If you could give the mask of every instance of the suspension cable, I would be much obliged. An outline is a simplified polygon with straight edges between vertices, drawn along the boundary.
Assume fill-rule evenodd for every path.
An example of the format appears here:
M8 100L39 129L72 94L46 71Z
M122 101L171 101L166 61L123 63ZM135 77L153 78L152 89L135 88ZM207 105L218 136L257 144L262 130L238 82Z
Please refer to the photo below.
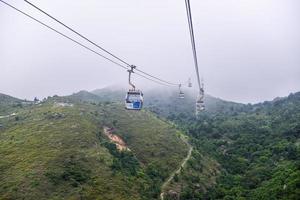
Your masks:
M39 20L22 11L15 7L7 3L2 0L0 0L3 3L11 8L28 17L47 28L53 31L67 39L73 42L86 49L111 62L127 70L128 68L112 60L90 48L72 38L57 30L53 28Z
M63 33L55 29L41 21L35 18L19 9L8 3L2 0L0 0L2 3L18 12L35 21L41 25L49 29L67 39L82 47L91 52L107 60L124 69L126 70L130 69L128 67L116 62L109 58L90 48L83 44L70 37ZM139 73L135 72L135 74L139 76L148 80L164 86L171 87L171 86L172 85L163 83L145 76Z
M23 0L27 3L36 9L49 17L60 24L74 33L87 41L93 45L107 53L121 62L126 65L130 68L131 65L127 62L120 58L116 56L104 48L94 42L78 32L79 31L76 31L72 28L56 18L51 15L37 6L27 0ZM140 70L137 66L136 70L144 74L145 75L155 79L166 84L173 86L178 86L178 84L169 82L148 73L142 70Z
M174 85L170 86L172 85L168 85L164 83L158 81L150 78L139 73L135 72L135 74L148 80L161 85L169 87L174 87Z
M156 77L150 74L138 69L137 67L136 70L137 71L138 71L144 74L156 79L160 81L170 85L171 86L178 86L178 84L169 82L162 79Z
M187 15L188 19L189 29L191 41L193 53L195 67L196 71L197 79L199 90L200 91L202 87L201 84L199 72L198 62L197 55L196 47L195 43L195 39L193 26L192 15L191 11L190 2L189 0L185 0Z
M110 55L118 60L124 64L128 66L130 66L130 64L129 64L122 59L116 56L110 52L99 45L95 43L83 35L73 29L64 23L60 21L46 12L41 9L32 3L26 0L23 0L27 3L33 7L46 15L60 24L76 34L87 41L99 48Z

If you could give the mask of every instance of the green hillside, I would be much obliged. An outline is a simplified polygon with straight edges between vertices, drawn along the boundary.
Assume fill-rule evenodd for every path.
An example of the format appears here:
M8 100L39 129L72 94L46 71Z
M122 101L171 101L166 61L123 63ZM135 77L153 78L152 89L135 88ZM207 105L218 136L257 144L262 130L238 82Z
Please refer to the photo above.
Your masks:
M5 103L9 104L21 102L22 100L19 99L8 95L2 94L0 92L0 103L3 104Z
M80 91L64 98L68 98L74 101L79 101L92 102L96 103L100 101L101 99L100 97L94 94L87 91Z
M197 160L190 160L186 170L178 176L170 190L177 190L182 200L199 199L261 199L265 200L274 199L289 199L294 200L299 199L300 191L300 93L296 93L284 98L277 98L273 101L252 105L244 105L241 111L233 110L230 112L215 114L208 112L204 112L197 120L193 115L173 114L172 119L175 123L189 134L192 140L192 144L199 153ZM203 164L211 162L203 160L203 155L206 155L219 163L220 167L220 173L216 173L213 167L208 168ZM214 181L214 175L217 175L216 183L206 187L202 183L206 181L209 182ZM203 177L210 170L210 176ZM229 103L226 107L230 107ZM197 171L201 173L194 173Z
M22 102L23 102L25 102L21 100L10 96L9 95L1 94L0 92L0 116L2 115L6 115L11 113L15 110L23 106L24 104L22 106Z
M105 87L107 88L97 89L90 92L95 95L96 95L101 99L98 99L102 101L113 102L123 102L127 91L124 89L115 88L111 87Z
M287 97L252 105L240 104L226 101L209 96L206 97L207 110L196 119L194 115L194 94L186 92L186 99L178 99L175 90L165 94L157 90L145 93L145 109L139 112L125 111L122 100L123 92L107 90L94 94L84 91L65 97L52 97L39 104L22 104L18 107L8 99L5 104L6 115L16 111L16 115L0 118L0 171L0 199L88 199L113 200L138 199L145 200L158 199L161 191L165 200L226 199L266 199L298 199L300 192L300 145L300 93L291 94ZM123 140L128 151L121 151L103 129L108 127L112 134ZM191 155L184 166L180 168L189 148L178 130L184 132L189 136L192 147ZM163 189L161 187L175 171L178 171Z
M0 181L0 199L97 199L102 200L157 199L160 192L160 187L165 179L177 168L182 159L186 156L188 148L184 142L179 138L180 133L168 123L161 121L148 111L134 112L127 111L119 103L86 103L67 97L55 97L37 105L29 107L18 108L17 117L12 117L0 119L0 124L4 125L0 129ZM103 132L104 125L114 129L113 133L123 139L130 151L118 151L116 146Z

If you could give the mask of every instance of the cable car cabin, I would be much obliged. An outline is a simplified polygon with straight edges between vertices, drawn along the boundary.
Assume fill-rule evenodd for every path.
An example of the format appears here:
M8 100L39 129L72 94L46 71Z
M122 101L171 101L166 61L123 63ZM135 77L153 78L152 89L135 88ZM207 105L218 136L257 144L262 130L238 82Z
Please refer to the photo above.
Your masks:
M188 82L188 87L192 87L191 77L190 79L189 77Z
M127 94L125 98L125 108L129 110L141 110L143 106L143 93L141 91L129 90L127 93Z
M196 103L196 108L198 112L206 110L205 109L204 101L202 100L197 100Z
M204 111L205 110L205 106L203 104L200 104L196 105L197 110L200 111Z
M185 98L185 96L183 92L181 91L180 90L178 98L183 99Z

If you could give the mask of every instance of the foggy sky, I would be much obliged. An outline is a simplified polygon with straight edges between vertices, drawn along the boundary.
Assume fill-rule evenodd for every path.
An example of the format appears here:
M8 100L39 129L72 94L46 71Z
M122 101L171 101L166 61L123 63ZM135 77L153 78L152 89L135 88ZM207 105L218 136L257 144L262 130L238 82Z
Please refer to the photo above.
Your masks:
M204 78L206 92L214 96L229 100L246 103L270 100L278 96L285 96L292 92L300 91L300 0L191 0L192 9L201 77ZM196 81L186 15L184 0L63 0L32 0L32 2L64 22L73 28L118 56L148 72L173 82L184 82L191 76L195 86ZM0 3L0 92L21 98L31 99L36 96L40 98L56 94L65 95L81 90L91 90L117 84L127 87L127 75L126 71L78 46ZM67 34L83 42L69 31L38 12L21 0L6 0L10 3ZM140 89L159 86L148 81L134 76L135 82Z

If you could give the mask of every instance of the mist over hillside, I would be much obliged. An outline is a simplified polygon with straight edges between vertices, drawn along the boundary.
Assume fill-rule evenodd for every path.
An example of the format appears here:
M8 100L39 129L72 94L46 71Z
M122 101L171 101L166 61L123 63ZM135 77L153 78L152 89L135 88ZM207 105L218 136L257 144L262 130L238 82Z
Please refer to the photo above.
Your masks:
M162 90L153 90L145 91L145 110L138 112L125 111L124 106L124 95L127 90L106 88L90 92L81 91L65 97L53 96L38 102L26 102L10 96L1 94L0 111L0 154L2 158L0 162L1 175L0 197L6 199L33 199L37 197L47 199L59 198L70 199L95 199L99 197L107 199L158 199L162 196L166 199L174 200L179 198L183 200L198 199L234 199L238 198L251 199L267 199L271 190L273 199L297 199L299 191L297 186L300 182L299 160L300 92L281 98L256 104L243 104L226 101L208 95L205 97L206 109L197 119L194 114L195 94L191 91L185 91L185 99L179 99L177 90L166 92ZM123 151L118 150L120 145L127 150ZM184 166L180 167L183 161Z
M126 0L91 0L87 1L57 0L34 1L30 0L0 0L0 200L300 200L300 11L300 0L250 0L203 1L191 0L172 1Z

